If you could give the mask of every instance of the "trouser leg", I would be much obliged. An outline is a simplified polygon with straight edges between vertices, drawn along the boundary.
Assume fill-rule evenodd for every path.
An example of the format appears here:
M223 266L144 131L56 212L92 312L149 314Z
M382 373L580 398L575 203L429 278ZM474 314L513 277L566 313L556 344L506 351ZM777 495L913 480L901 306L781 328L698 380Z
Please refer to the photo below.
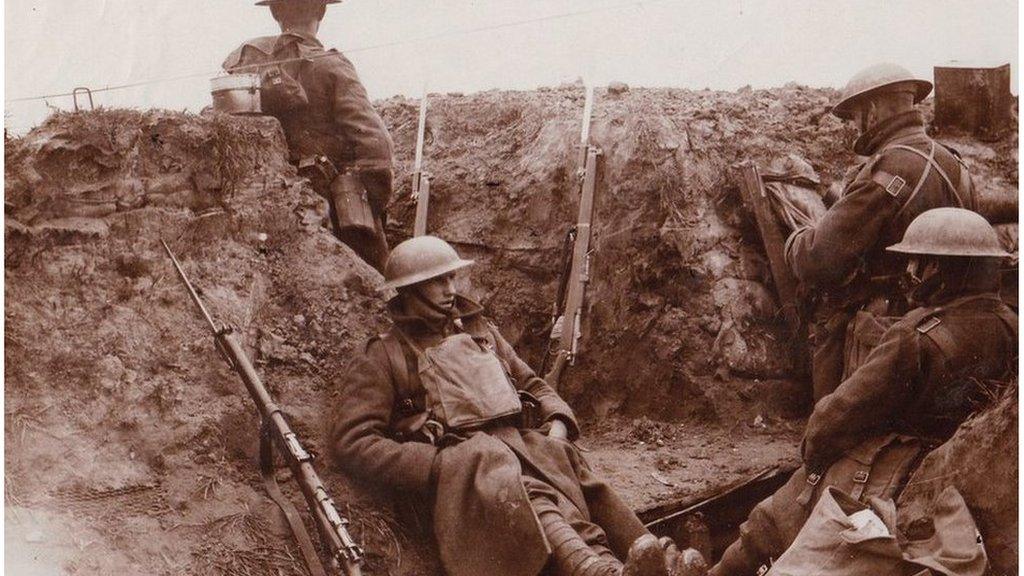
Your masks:
M775 493L755 506L746 521L740 526L740 538L729 546L718 563L709 571L709 576L751 576L757 573L759 567L780 556L793 541L809 515L808 507L797 502L807 485L807 472L801 467L793 475L786 484Z
M592 522L601 527L608 541L608 545L617 557L626 558L630 546L638 538L649 533L632 509L627 505L613 488L587 468L583 466L579 472L580 483Z
M549 486L535 478L523 477L530 499L552 551L550 565L551 573L556 576L620 576L622 569L622 564L607 547L607 542L602 529L586 519L574 505Z

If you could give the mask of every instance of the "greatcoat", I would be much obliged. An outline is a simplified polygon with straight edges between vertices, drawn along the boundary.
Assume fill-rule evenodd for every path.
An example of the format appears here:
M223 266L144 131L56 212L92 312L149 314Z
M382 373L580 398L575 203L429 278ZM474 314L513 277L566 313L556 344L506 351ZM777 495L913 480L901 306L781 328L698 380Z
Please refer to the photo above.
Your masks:
M785 257L796 278L820 298L812 328L812 373L815 401L834 390L843 377L843 357L848 326L857 311L871 305L875 315L899 317L908 311L899 282L905 260L885 249L901 240L911 221L925 211L939 207L975 208L975 201L968 169L953 152L926 135L924 117L918 111L910 111L885 120L858 139L857 153L870 158L855 169L855 175L846 185L839 199L815 225L795 230L786 241Z
M741 538L731 545L711 574L715 576L755 574L759 566L778 556L792 543L825 486L834 485L864 500L871 496L894 499L926 450L947 440L968 415L983 404L987 383L1004 378L1014 365L1018 346L1017 315L994 293L964 295L942 304L914 309L889 328L861 366L832 393L817 403L807 425L802 449L804 464L780 490L757 505L741 528Z
M434 529L443 566L450 575L536 576L548 561L550 550L524 484L524 476L534 489L541 484L565 505L574 507L582 518L604 529L597 543L609 547L620 559L625 557L632 542L646 531L631 509L602 481L595 476L572 443L517 426L513 419L478 430L450 436L435 445L403 433L404 422L415 421L426 408L426 391L417 377L416 358L407 344L401 343L407 366L395 366L385 346L386 335L371 341L340 382L340 400L334 408L330 436L333 455L349 476L388 490L400 497L418 499L432 505ZM479 304L458 296L455 316L461 322L463 331L487 341L506 368L516 388L533 396L539 405L539 421L562 420L570 431L570 441L580 433L572 409L519 356L483 314ZM421 350L435 345L458 328L449 320L442 327L401 313L397 305L392 305L393 330L399 330Z

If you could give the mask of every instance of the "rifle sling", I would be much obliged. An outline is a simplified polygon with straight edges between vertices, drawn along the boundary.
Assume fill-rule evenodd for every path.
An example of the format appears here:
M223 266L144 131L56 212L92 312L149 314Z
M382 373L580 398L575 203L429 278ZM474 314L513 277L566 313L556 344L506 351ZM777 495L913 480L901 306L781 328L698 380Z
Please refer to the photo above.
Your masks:
M273 455L273 439L270 430L270 424L264 420L260 437L260 471L264 486L271 499L279 506L285 517L311 576L326 576L325 570L303 522L292 502L282 492L274 474Z

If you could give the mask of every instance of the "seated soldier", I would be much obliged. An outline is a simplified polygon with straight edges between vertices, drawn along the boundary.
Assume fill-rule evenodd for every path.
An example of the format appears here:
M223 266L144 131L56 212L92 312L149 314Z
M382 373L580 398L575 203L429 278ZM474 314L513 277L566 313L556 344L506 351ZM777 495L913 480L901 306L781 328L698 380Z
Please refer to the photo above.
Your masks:
M680 573L693 556L650 534L632 511L609 486L595 476L571 442L579 433L573 411L518 355L482 313L482 306L455 292L454 274L473 262L462 259L446 241L422 235L396 246L385 264L385 289L396 288L398 293L388 304L394 326L385 334L371 341L342 381L341 404L335 407L331 436L332 449L341 466L351 476L390 489L395 495L419 500L432 508L434 531L444 569L451 576L533 576L545 569L557 575L660 575ZM523 426L523 406L535 405L539 430Z
M921 213L908 227L902 241L887 250L909 256L907 271L915 308L888 329L858 368L836 390L819 401L810 417L802 446L803 466L778 492L756 506L741 528L741 537L729 547L710 574L743 576L755 574L790 546L826 486L832 485L865 502L869 496L896 499L916 466L928 451L948 439L986 397L985 383L1006 379L1014 366L1018 347L1017 316L998 296L999 260L1006 256L992 227L979 214L960 208L938 208Z

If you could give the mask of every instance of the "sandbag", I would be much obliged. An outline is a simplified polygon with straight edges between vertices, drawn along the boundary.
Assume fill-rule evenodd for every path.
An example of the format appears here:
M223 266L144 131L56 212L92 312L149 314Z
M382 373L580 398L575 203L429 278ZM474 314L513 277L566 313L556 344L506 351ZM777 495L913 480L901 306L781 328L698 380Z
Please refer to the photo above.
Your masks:
M936 501L931 516L916 525L929 524L933 529L924 531L913 539L897 533L897 512L894 502L888 499L870 498L866 504L831 486L822 496L791 546L781 555L768 572L768 576L872 576L886 574L938 574L949 576L981 576L987 567L987 558L975 524L960 494L952 487L946 488Z

